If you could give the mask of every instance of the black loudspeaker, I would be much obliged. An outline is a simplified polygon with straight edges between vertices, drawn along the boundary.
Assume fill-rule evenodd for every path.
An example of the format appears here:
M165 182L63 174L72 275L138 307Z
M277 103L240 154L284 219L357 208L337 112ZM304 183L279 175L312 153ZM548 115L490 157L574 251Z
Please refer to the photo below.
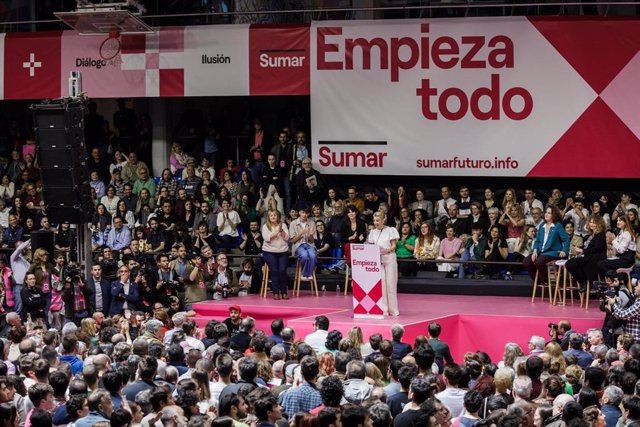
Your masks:
M87 164L87 153L84 144L80 146L69 146L61 148L40 148L38 150L41 168L46 169L54 169L63 168L69 165L78 165Z
M84 109L84 101L55 100L56 102L37 104L32 105L32 110L36 111L34 124L36 131L47 129L56 129L69 130L75 128L83 129Z
M54 249L54 234L52 231L44 230L40 230L31 232L31 245L32 253L41 248L47 250L49 257L49 262L53 263Z
M87 153L84 141L84 113L85 101L62 99L40 104L35 104L31 107L34 114L34 126L37 142L37 152L41 167L41 174L43 186L43 198L50 221L57 224L66 221L78 224L83 224L91 220L95 209L91 196L91 190L89 184L90 177L87 165Z
M78 186L72 187L68 185L64 186L61 182L57 184L47 185L43 187L43 197L46 201L47 207L73 207L77 205L81 205L81 200L89 200L93 204L91 200L91 189L89 185L85 183Z
M87 184L90 178L87 167L83 164L70 167L66 165L64 167L42 168L41 171L41 175L45 188L48 186L55 187L76 187L83 184Z
M69 147L84 147L84 132L83 127L78 126L73 128L65 129L56 129L36 128L36 139L42 141L39 149L59 149Z

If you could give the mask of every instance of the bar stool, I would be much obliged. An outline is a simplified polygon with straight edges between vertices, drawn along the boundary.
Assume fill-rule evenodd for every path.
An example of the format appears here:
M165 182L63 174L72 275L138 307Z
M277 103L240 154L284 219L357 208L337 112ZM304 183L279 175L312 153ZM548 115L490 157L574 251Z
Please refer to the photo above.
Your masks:
M261 284L260 296L266 299L268 290L269 272L269 268L268 264L265 263L262 268L263 276Z
M550 261L550 262L546 264L548 280L547 286L549 295L549 301L552 305L554 300L551 281L555 279L555 266L554 261ZM533 289L531 301L533 303L535 300L536 292L538 285L539 274L539 270L536 270L536 273L533 285ZM541 285L541 302L544 301L545 287Z
M584 295L580 294L581 306L579 307L586 309L588 309L590 293L591 288L590 287L590 281L587 281L586 285L586 289ZM584 301L584 305L583 307L583 303Z
M294 284L293 293L295 296L299 296L300 292L302 274L302 270L301 261L297 258L296 265ZM314 291L316 296L320 296L319 295L316 276L315 269L314 269L310 283L312 294Z
M574 291L580 289L574 285L573 278L566 268L566 264L567 260L555 260L556 274L556 286L554 295L553 304L556 305L560 290L560 286L562 286L562 305L566 307L566 293L568 289L570 293L570 302L573 306L573 301ZM584 305L586 309L588 306L588 295L590 288L590 284L587 282L585 293L579 292L580 302L580 307L582 307L586 297L587 304ZM567 289L567 279L569 283L569 287Z
M632 267L624 268L620 268L616 269L616 273L621 274L626 274L627 276L627 285L628 289L633 296L633 292L631 282L631 278L630 273L634 270L634 266L630 266Z

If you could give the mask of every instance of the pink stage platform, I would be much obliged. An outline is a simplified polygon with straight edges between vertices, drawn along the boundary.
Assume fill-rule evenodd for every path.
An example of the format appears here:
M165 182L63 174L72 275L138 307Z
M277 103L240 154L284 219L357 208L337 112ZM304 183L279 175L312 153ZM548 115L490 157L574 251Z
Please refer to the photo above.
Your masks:
M461 360L465 352L482 350L488 353L494 361L500 361L506 342L517 342L526 352L528 341L533 334L547 337L548 323L564 319L569 320L576 331L584 332L589 328L600 328L604 315L598 310L597 301L592 301L588 310L579 308L579 302L575 301L573 306L552 306L547 301L531 303L529 298L517 297L399 294L400 317L380 320L368 319L354 319L352 312L352 296L328 292L317 297L303 291L300 297L294 297L287 301L276 301L255 295L218 301L209 301L193 305L197 314L196 321L202 326L210 319L222 320L228 316L228 307L233 304L241 305L243 316L252 316L256 321L258 328L270 333L270 323L275 318L283 318L286 325L294 328L299 338L313 331L314 316L323 314L330 319L330 330L337 329L344 334L355 325L361 326L366 340L370 334L377 332L390 339L391 324L400 323L405 327L405 341L412 344L417 335L427 334L427 324L432 321L437 321L444 327L440 338L449 344L455 360Z

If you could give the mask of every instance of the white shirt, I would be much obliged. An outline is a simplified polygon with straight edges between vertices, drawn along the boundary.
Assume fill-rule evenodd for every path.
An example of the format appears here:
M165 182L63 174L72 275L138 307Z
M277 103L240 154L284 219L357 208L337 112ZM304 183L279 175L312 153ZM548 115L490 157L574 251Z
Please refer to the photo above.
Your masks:
M377 229L372 230L369 234L367 241L369 243L375 244L381 248L386 250L390 249L392 240L399 240L399 235L397 229L393 227L385 227L381 230Z
M131 282L126 282L128 283L123 283L123 292L125 295L129 295L130 283ZM125 301L123 304L123 309L128 309L128 304L126 300Z
M587 222L587 218L589 214L588 210L585 208L580 209L584 217L581 218L574 208L565 213L564 220L569 219L573 222L575 234L585 237L588 233L586 229Z
M623 231L612 241L612 245L618 255L622 255L627 251L636 251L636 244L631 235L628 231Z
M457 203L455 199L451 198L446 199L448 200L441 199L436 202L436 205L434 213L434 217L438 218L439 217L448 217L448 208L453 205Z
M311 346L317 353L321 347L324 347L328 333L328 331L319 329L314 332L306 336L304 342Z
M542 247L540 251L541 252L543 251L545 247L551 230L555 227L555 223L551 223L550 227L547 228L545 223L542 227L544 234L543 242Z
M302 238L294 243L292 241L292 253L296 254L295 253L298 247L305 243L309 243L310 237L316 234L316 228L315 223L307 219L307 221L303 222L298 218L292 222L289 227L289 234L291 238L296 235L302 233Z
M104 196L100 199L100 203L104 204L108 213L113 216L116 212L117 208L117 205L120 200L120 198L116 195L115 194L111 200L110 200L106 194L105 196Z
M533 224L533 219L531 209L536 208L540 208L544 213L544 206L542 202L538 199L534 199L531 204L526 200L521 203L523 208L525 220L526 225Z
M191 349L195 349L199 350L202 352L206 351L205 350L204 343L196 338L191 336L186 336L185 339L188 345Z
M104 308L103 304L103 300L102 289L100 284L101 278L97 278L97 280L94 276L95 292L95 296L96 308L95 306L96 311L100 311L102 312Z
M448 388L434 396L450 409L453 418L460 416L463 412L464 408L463 404L464 398L466 391L458 388Z
M4 229L5 228L9 227L8 222L8 218L10 210L9 206L8 208L7 206L4 210L0 210L0 227L1 225Z
M229 221L225 221L224 212L218 213L217 220L217 226L219 231L219 235L223 236L226 235L234 237L238 237L238 233L237 228L233 229L229 223L230 220L233 223L237 226L241 222L238 212L231 210L227 213Z

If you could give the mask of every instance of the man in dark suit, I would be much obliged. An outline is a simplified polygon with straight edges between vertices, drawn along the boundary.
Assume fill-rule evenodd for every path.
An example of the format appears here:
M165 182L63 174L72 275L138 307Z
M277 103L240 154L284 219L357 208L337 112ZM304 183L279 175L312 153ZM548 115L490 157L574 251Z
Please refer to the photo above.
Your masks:
M400 342L403 336L405 331L403 326L399 324L394 324L391 329L393 349L392 359L401 360L412 351L411 345L406 343Z
M96 312L101 312L106 315L110 312L111 296L111 287L110 283L102 274L102 268L100 264L94 264L92 267L92 275L87 282L88 287L92 290L93 296L89 302L89 314L91 315Z
M456 236L459 237L466 234L467 235L471 233L469 222L467 218L462 218L458 216L459 210L457 204L453 204L448 208L449 215L449 219L448 223L453 227Z
M122 313L125 310L135 311L137 308L137 303L139 299L139 291L138 286L135 282L130 280L130 270L126 265L122 265L118 271L120 276L119 280L114 281L111 286L111 296L112 298L110 306L109 316Z

